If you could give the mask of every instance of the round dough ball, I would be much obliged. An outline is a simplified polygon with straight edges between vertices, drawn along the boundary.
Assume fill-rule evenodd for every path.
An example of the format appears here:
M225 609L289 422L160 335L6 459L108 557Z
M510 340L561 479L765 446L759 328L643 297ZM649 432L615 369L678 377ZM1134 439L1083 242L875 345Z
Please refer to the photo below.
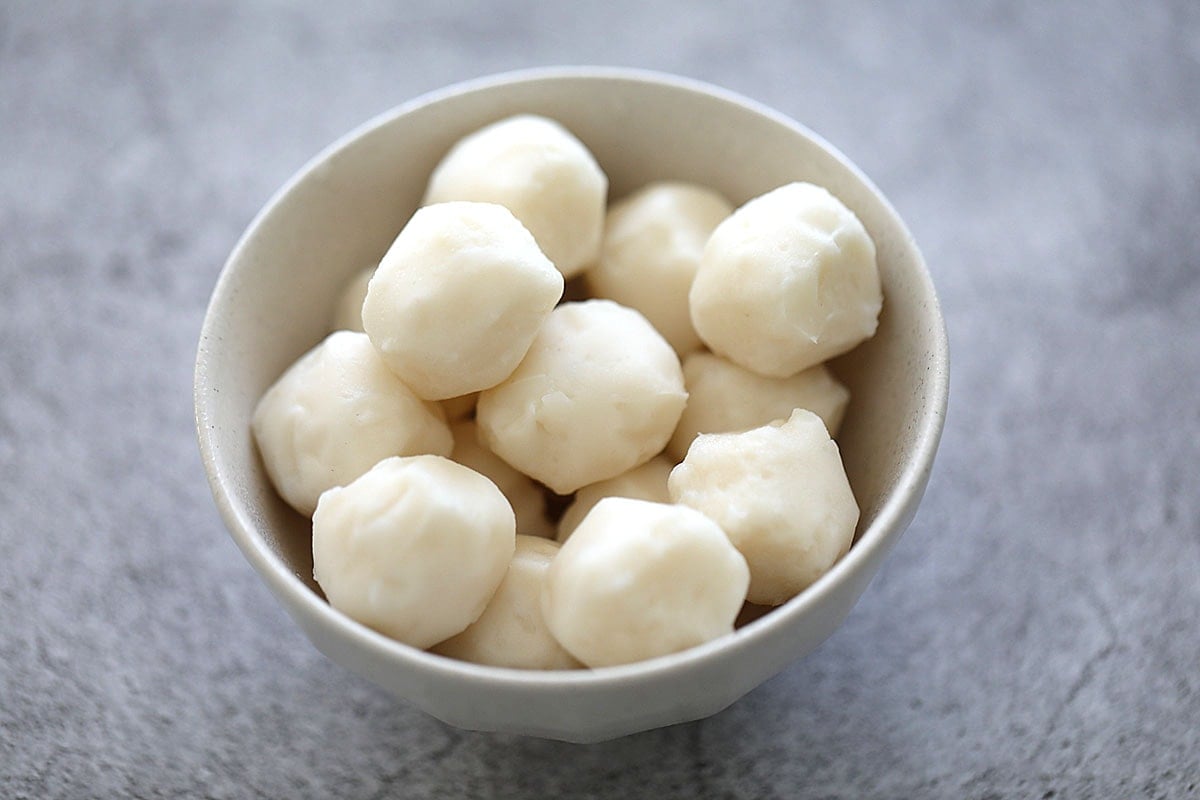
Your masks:
M332 320L331 331L346 330L363 333L362 308L367 292L369 282L377 267L373 265L362 270L345 285L335 308Z
M875 333L882 300L874 243L857 217L826 189L806 183L790 183L750 201L719 225L708 240L690 295L691 317L697 332L710 349L763 376L785 377L847 351Z
M506 378L522 359L538 328L562 295L564 281L524 227L504 208L495 204L454 202L420 208L392 244L371 280L362 313L365 330L387 365L420 396L433 401L452 398L492 386Z
M559 542L565 542L580 522L600 500L606 497L623 497L670 504L666 481L675 463L662 456L656 456L644 464L610 479L588 485L578 490L573 501L564 513L558 524L556 537Z
M426 454L449 455L454 441L439 406L422 401L384 365L365 334L339 330L293 364L258 401L251 425L267 473L281 497L300 513L311 516L322 491L351 482L388 456Z
M547 627L541 610L540 599L548 569L560 548L553 540L517 534L514 555L503 580L481 616L463 632L433 648L433 652L449 657L480 664L521 669L553 670L582 668L582 664L567 652L554 638Z
M706 243L714 228L733 211L729 202L712 190L692 184L676 182L658 182L647 186L611 207L606 217L604 237L598 262L585 275L594 296L608 298L639 311L648 319L681 356L700 347L701 341L691 322L688 295Z
M478 472L491 480L507 498L515 513L518 533L534 536L552 538L556 530L547 517L543 492L530 478L516 470L483 446L478 440L476 422L465 420L451 425L455 445L450 456L453 460Z
M441 405L448 421L455 421L469 418L473 416L478 398L478 392L467 394L441 401Z
M590 668L629 663L684 650L731 632L746 594L749 577L747 564L718 526L702 514L688 508L633 499L612 497L601 500L586 516L550 566L542 597L542 610L552 634L570 652Z
M761 605L778 605L792 598L826 572L850 548L859 514L836 444L830 438L819 416L799 408L787 420L740 433L698 435L684 461L673 470L667 484L674 502L697 509L715 521L747 560L751 576L748 602Z
M549 316L520 365L506 381L481 393L476 417L483 443L505 461L561 494L568 494L583 486L616 476L646 461L662 450L676 425L686 400L681 367L674 351L640 314L605 299L559 305Z
M683 460L692 441L698 434L742 431L789 417L796 407L812 411L822 418L831 436L836 436L849 400L849 392L824 365L816 365L787 378L764 377L715 354L700 352L688 356L683 363L685 382L689 395L687 404L667 449L676 462Z
M492 482L468 468L436 455L385 459L350 484L322 494L313 521L314 577L332 606L357 621L399 641L424 649L457 634L480 617L503 578L515 549L515 520L508 502Z
M423 203L428 204L460 200L495 203L505 206L528 228L545 254L566 278L577 274L596 259L601 240L608 183L607 178L587 148L559 123L539 116L519 115L492 124L460 140L434 169Z

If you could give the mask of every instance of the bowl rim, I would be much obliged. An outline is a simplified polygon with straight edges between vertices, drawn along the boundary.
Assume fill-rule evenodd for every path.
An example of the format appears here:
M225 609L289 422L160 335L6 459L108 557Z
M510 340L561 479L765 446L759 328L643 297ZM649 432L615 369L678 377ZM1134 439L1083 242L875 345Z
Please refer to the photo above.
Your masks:
M288 598L313 619L374 657L417 670L431 670L450 678L518 688L548 687L562 689L625 685L696 667L711 659L731 657L774 635L821 603L835 588L863 568L902 532L911 501L922 493L930 472L944 426L949 389L949 352L945 322L928 267L907 226L883 193L852 161L818 134L788 116L741 94L695 79L647 69L605 66L548 66L510 71L466 80L419 95L370 118L323 148L276 190L251 220L223 265L206 309L196 356L193 391L196 430L201 457L220 516L239 549L277 596ZM266 218L301 184L338 154L371 132L417 109L493 88L544 81L621 81L662 86L736 105L785 127L816 144L863 183L902 232L915 260L917 275L927 296L932 350L932 400L917 423L916 445L875 519L831 569L794 598L734 632L686 650L630 664L578 670L543 671L481 665L445 657L396 641L346 616L312 591L271 549L226 486L229 481L222 468L208 406L209 366L215 355L209 344L219 339L214 329L233 289L236 266Z

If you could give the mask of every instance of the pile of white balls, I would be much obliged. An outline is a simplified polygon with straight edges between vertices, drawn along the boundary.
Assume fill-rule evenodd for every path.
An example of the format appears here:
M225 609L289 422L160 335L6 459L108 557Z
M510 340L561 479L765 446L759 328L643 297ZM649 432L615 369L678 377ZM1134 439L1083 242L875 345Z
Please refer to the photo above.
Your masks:
M284 501L313 520L314 577L332 605L353 619L409 645L477 663L527 669L563 669L625 664L679 651L730 633L744 604L778 605L808 587L850 548L859 513L834 440L850 395L822 363L874 334L882 300L873 242L855 215L825 189L806 183L786 184L737 208L708 188L677 182L652 183L606 209L608 180L588 149L559 123L525 114L492 124L457 143L434 170L424 201L380 261L349 283L334 312L334 333L292 365L263 396L254 413L253 432L268 475ZM564 280L579 277L591 299L563 303ZM547 498L575 495L562 515L548 513Z

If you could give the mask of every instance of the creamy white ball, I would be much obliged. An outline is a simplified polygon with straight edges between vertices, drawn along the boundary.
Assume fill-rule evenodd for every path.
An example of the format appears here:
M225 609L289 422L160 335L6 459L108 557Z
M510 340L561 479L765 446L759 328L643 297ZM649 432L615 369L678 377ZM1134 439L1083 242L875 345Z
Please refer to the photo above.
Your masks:
M699 335L712 351L765 376L786 377L847 351L875 333L882 297L874 243L854 213L825 189L808 183L791 183L751 200L718 225L708 242L690 292L691 319Z
M744 600L750 575L745 561L718 526L707 517L689 508L612 496L601 500L586 516L551 564L542 597L542 610L551 633L570 653L591 668L635 662L687 649L731 632Z
M675 463L662 456L657 456L643 464L615 477L585 486L578 490L573 501L567 508L558 523L556 537L559 542L565 542L580 522L600 500L606 497L623 497L663 503L670 503L667 487L668 477Z
M292 364L258 401L252 420L252 431L269 477L282 498L300 513L311 516L321 493L335 486L345 485L388 456L426 454L449 455L454 441L439 406L421 400L384 365L365 334L339 330Z
M700 348L701 341L691 322L688 295L707 241L715 227L733 211L731 204L715 191L693 184L678 182L656 182L645 187L612 206L606 216L604 236L598 261L585 275L593 296L607 298L640 311L681 355Z
M696 509L717 522L750 566L749 602L761 605L780 605L820 578L850 548L859 512L835 442L831 440L819 416L799 408L785 421L738 433L700 435L693 442L684 461L673 469L667 485L674 502Z
M496 203L507 207L532 233L544 253L567 278L578 273L595 260L599 249L603 226L608 180L591 153L571 132L553 120L533 115L520 115L496 122L460 140L433 170L424 200L425 204L462 200Z
M331 323L331 331L346 330L358 332L363 332L362 308L367 292L369 282L375 271L377 265L372 265L357 273L343 288L335 308Z
M548 569L560 548L553 540L517 534L515 552L504 578L481 616L461 633L433 648L433 652L449 657L480 664L521 669L556 670L581 668L582 664L561 646L549 631L542 613L540 600Z
M689 399L666 451L678 462L683 459L693 439L700 433L735 432L761 426L773 421L787 419L796 407L812 411L822 418L831 436L836 437L849 400L849 392L822 363L789 377L773 378L760 375L715 354L699 351L684 358L683 369Z
M530 478L515 469L479 443L475 421L463 420L453 424L451 428L454 439L454 447L450 457L456 462L468 467L490 479L506 497L514 510L518 533L541 537L554 537L555 528L547 517L543 492Z
M674 430L686 401L681 365L673 349L639 313L605 299L562 304L550 314L520 365L504 382L480 394L476 418L483 443L511 465L563 495L588 484L613 477L646 461L662 450Z
M416 212L388 250L370 282L362 313L364 328L386 364L421 397L432 400L448 399L490 387L506 378L519 364L540 325L563 294L563 278L539 249L531 234L503 206L487 203L454 202L424 207Z
M313 521L314 577L332 606L351 618L394 639L424 649L457 634L479 618L504 577L515 548L515 523L511 507L493 483L472 470L436 455L386 459L347 486L329 490L321 496Z

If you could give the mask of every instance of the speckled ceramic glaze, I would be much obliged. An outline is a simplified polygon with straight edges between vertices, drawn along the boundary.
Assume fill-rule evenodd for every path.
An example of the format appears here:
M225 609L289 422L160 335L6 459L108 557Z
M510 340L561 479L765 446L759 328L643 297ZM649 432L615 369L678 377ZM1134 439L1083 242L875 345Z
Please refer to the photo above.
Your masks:
M301 170L265 207L240 240L219 278L201 333L195 375L196 422L202 456L218 509L243 553L321 652L438 718L464 728L522 733L573 741L595 741L714 714L820 644L841 623L914 515L923 494L943 426L948 388L948 357L945 329L929 274L908 230L884 197L846 158L801 125L751 101L693 81L639 71L583 68L536 70L483 79L429 94L373 120L337 142ZM835 567L801 595L728 636L692 650L633 665L575 672L524 672L460 663L399 644L347 618L327 605L313 582L309 521L289 509L271 488L251 439L250 418L257 399L291 362L323 337L340 289L360 268L381 256L416 207L435 163L458 138L490 122L523 111L560 120L590 148L610 178L610 198L618 198L652 180L677 179L712 186L737 204L791 180L823 184L858 214L876 243L885 299L877 336L831 365L853 395L838 442L862 513L854 546Z

